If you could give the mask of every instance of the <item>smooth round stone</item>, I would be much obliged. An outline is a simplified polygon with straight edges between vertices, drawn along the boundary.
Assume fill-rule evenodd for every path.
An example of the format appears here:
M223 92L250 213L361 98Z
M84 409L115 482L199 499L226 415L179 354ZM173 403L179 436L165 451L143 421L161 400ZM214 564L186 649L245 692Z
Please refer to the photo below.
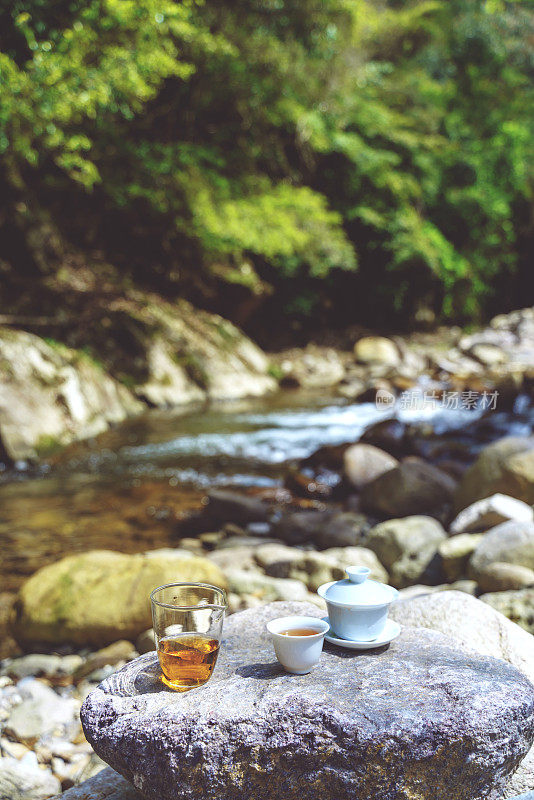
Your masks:
M450 639L430 630L405 628L398 639L387 647L359 653L326 645L319 664L308 676L287 675L275 659L265 623L273 618L293 614L320 615L312 605L300 603L274 603L233 615L227 620L221 655L210 683L180 695L163 689L156 654L145 654L106 680L86 698L81 714L85 734L97 753L150 800L318 800L496 800L502 796L504 785L534 741L534 686L514 667L494 658L459 651Z

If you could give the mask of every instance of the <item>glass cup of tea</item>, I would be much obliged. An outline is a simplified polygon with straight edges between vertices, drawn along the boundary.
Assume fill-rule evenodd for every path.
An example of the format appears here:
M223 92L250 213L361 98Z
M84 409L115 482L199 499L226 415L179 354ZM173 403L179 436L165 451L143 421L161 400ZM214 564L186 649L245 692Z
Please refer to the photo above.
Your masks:
M184 691L200 686L207 682L212 674L218 657L227 602L225 591L215 586L202 583L172 583L158 587L152 591L150 596L157 654L162 671L162 681L173 690Z

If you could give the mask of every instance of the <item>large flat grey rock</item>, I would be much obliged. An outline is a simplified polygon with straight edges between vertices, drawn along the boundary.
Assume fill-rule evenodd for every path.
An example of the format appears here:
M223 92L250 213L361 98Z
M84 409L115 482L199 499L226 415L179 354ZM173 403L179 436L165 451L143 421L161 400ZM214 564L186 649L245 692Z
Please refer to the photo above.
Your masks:
M146 654L109 678L88 696L82 708L82 722L87 737L98 754L151 800L318 800L494 800L501 797L507 780L534 741L534 686L512 665L480 654L460 652L453 642L436 631L406 628L390 647L364 652L346 651L327 645L317 668L307 676L290 676L278 665L264 627L267 620L291 613L319 614L313 606L297 603L275 603L233 615L226 622L224 646L214 676L206 686L179 695L163 689L155 654Z

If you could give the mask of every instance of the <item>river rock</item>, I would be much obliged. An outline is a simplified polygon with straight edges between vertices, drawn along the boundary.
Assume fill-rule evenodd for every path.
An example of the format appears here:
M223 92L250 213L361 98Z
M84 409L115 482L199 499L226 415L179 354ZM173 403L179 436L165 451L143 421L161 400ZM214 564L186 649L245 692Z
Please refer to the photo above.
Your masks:
M242 570L250 570L258 572L259 568L255 558L256 552L264 546L268 546L262 544L258 546L242 545L237 544L235 547L227 547L219 548L211 552L207 555L208 559L214 563L224 572L237 566ZM276 545L267 545L273 546L285 547L282 544Z
M534 638L509 621L500 613L488 613L481 602L453 591L419 597L394 604L391 609L391 616L402 624L445 632L453 638L462 649L475 650L483 655L491 655L509 662L526 675L530 680L534 682ZM518 792L534 786L534 746L530 750L512 777L504 796L511 799Z
M7 674L18 680L29 676L38 677L44 677L55 682L62 682L72 678L73 674L83 664L83 660L78 654L63 656L44 654L29 654L19 658L13 659L7 662L0 671L1 674Z
M372 480L398 465L398 461L391 455L371 445L358 443L348 448L345 452L343 458L343 462L344 474L348 482L356 489L360 489Z
M360 564L370 569L370 577L381 582L386 582L388 578L387 572L373 551L365 547L335 547L322 551L324 555L336 561L344 569L348 566Z
M0 327L0 347L2 354L0 365L0 452L4 448L12 459L36 458L76 439L85 438L101 433L113 424L141 411L142 405L127 388L116 381L87 355L59 344L48 343L31 333Z
M183 299L173 303L147 295L136 297L136 304L130 303L127 320L128 332L135 330L136 354L135 366L127 355L120 363L125 327L124 319L115 320L118 340L114 358L116 370L133 367L136 393L152 405L163 407L177 406L207 398L214 400L232 400L250 396L261 396L276 389L276 381L268 374L269 362L265 354L233 324L219 316L196 308Z
M337 394L347 400L356 401L361 400L367 393L369 389L368 383L356 375L348 373L342 381L337 385Z
M523 628L531 634L534 634L534 588L527 588L521 590L492 592L481 595L480 600L486 603L498 611L512 621Z
M401 624L444 632L451 636L463 650L475 650L483 655L490 655L504 660L512 664L534 682L534 638L497 611L488 612L480 601L455 591L448 591L419 597L395 603L391 608L391 616ZM534 786L534 747L532 747L512 777L504 797L513 798L516 793Z
M407 424L395 418L389 418L387 419L378 421L365 430L360 439L361 442L370 444L394 456L399 457L406 455L407 441Z
M391 583L399 589L414 583L438 583L440 579L439 561L436 556L440 545L446 538L446 534L440 523L431 517L423 516L412 516L407 518L387 520L371 529L367 537L367 546L374 551L380 561L386 568L390 576Z
M196 535L206 532L217 532L227 524L231 522L243 526L255 522L266 523L270 516L270 509L258 498L232 491L215 489L209 492L200 511L192 514L180 523L180 533L185 536L190 535Z
M155 636L153 628L149 628L138 636L135 643L136 649L138 653L143 654L155 650Z
M142 795L128 782L120 775L110 768L106 768L93 777L81 784L70 789L62 794L60 800L142 800Z
M26 678L18 682L17 689L22 697L22 702L13 708L6 723L6 732L18 741L27 744L33 744L44 735L51 734L55 731L72 733L78 729L78 717L79 703L73 698L60 697L53 689L36 679Z
M108 666L114 666L122 662L130 660L138 654L135 649L132 643L126 640L119 640L89 655L85 661L79 666L74 675L75 682L79 682L85 677L96 671Z
M514 457L520 454L533 451L534 447L534 437L505 437L484 448L474 463L466 472L455 494L454 504L457 511L461 511L477 501L498 493L505 494L530 503L534 501L529 499L532 495L534 484L524 483L526 476L531 475L532 457L527 457L527 463L514 461Z
M530 505L514 498L497 493L489 497L478 501L469 506L459 513L449 526L450 533L454 535L471 532L485 532L491 528L505 521L512 520L519 522L531 522L534 518L534 511Z
M494 527L483 536L470 559L469 566L469 576L477 581L491 564L500 563L514 564L534 569L534 523L521 523L509 521Z
M326 646L319 666L305 677L286 674L275 660L265 622L281 615L313 613L313 606L277 603L231 616L225 626L225 644L212 680L203 688L179 695L161 690L159 666L155 654L144 655L107 680L88 696L82 709L83 727L92 747L150 800L213 800L255 797L265 800L316 800L317 796L339 800L406 800L420 796L434 800L496 800L509 774L526 753L534 737L534 688L519 671L499 660L460 652L448 638L431 631L405 629L391 646L362 654Z
M213 490L208 493L208 501L205 511L216 522L221 524L232 522L242 525L257 521L265 522L269 519L270 513L269 508L259 499L235 492L220 490Z
M466 574L469 559L482 538L482 534L474 534L467 533L454 536L443 541L439 545L438 550L442 563L443 571L447 580L452 581L459 579Z
M387 338L376 336L370 336L359 339L354 346L354 354L357 362L370 365L397 366L400 361L400 356L399 351L394 342Z
M518 590L534 586L534 570L517 564L511 564L504 562L494 562L481 569L478 573L478 586L480 592L500 592L510 590Z
M279 369L281 373L281 381L283 385L292 386L298 386L310 389L325 388L335 386L345 377L345 368L341 357L333 348L319 347L310 343L304 350L296 348L276 354L271 356L271 360Z
M25 582L18 593L11 625L14 636L23 646L31 646L36 643L55 644L66 642L87 646L102 646L120 639L132 640L151 625L149 594L154 587L173 581L201 581L225 587L225 580L219 568L208 560L180 550L131 555L110 551L97 550L69 556L39 570Z
M301 511L284 515L274 527L273 532L276 537L290 544L313 544L320 548L354 546L364 543L366 533L369 527L367 519L363 514L347 512L343 513L337 512Z
M231 569L226 571L225 576L228 582L229 591L239 595L251 596L259 602L263 603L278 600L308 600L309 596L306 586L302 581L278 578L238 569Z
M534 682L534 638L520 627L488 605L467 594L455 591L433 593L405 600L400 600L390 608L391 617L404 626L431 629L450 636L462 650L474 650L483 655L502 659L513 665Z
M0 798L7 800L46 800L55 796L61 791L61 783L49 770L40 768L33 753L29 753L21 760L9 757L0 757Z
M439 584L435 586L431 586L422 584L416 584L404 588L399 591L399 599L410 599L429 594L450 591L455 591L464 592L472 596L476 596L477 592L477 582L466 579L462 579L449 583Z
M266 574L281 578L289 578L302 581L310 591L315 592L320 585L327 582L344 578L346 566L356 564L368 567L371 571L371 578L383 582L388 580L387 572L380 563L375 553L368 549L359 547L339 548L332 548L320 552L314 551L305 551L294 548L275 545L266 545L258 549L256 556L258 564L265 570Z
M419 513L437 512L451 502L456 483L450 476L432 465L418 460L410 460L402 463L371 481L363 487L361 495L362 508L389 517L407 516Z
M506 460L504 467L504 479L510 487L509 493L513 496L518 498L529 504L534 504L534 449L532 449L513 455Z
M523 760L516 771L511 778L502 800L534 800L534 747L532 747L527 755Z

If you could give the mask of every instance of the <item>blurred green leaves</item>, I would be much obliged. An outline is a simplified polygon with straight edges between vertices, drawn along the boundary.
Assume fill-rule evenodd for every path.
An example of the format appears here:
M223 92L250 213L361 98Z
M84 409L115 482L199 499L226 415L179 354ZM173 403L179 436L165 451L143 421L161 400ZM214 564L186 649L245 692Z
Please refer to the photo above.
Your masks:
M526 1L425 0L378 2L367 0L239 0L233 2L156 0L56 0L14 0L10 9L0 10L0 180L8 198L41 187L38 195L54 209L77 192L94 196L94 218L113 212L116 222L144 239L143 252L159 251L159 258L207 283L214 278L261 292L268 282L276 290L291 282L291 307L312 314L319 281L335 308L338 285L346 287L346 273L354 272L354 295L369 293L361 312L394 309L407 318L422 300L442 316L459 319L478 315L514 276L525 237L532 236L534 19ZM138 262L133 247L128 267L148 281L152 264Z

